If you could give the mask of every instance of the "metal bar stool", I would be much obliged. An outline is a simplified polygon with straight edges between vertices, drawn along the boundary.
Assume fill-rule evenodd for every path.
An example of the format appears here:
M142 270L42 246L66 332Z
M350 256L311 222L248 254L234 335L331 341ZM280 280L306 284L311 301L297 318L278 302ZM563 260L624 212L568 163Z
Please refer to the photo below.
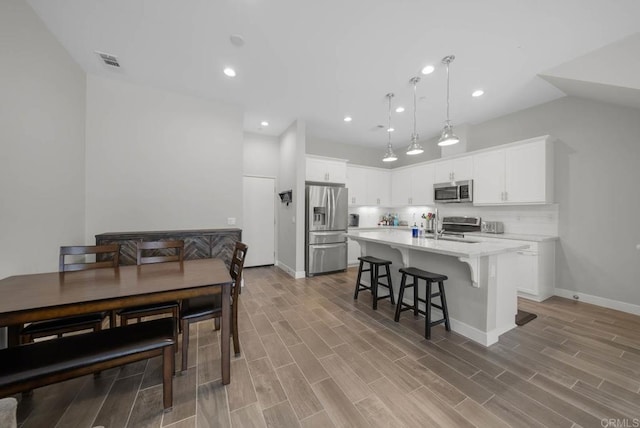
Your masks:
M421 314L425 315L425 338L430 340L430 328L441 323L445 323L446 331L450 331L450 326L444 286L443 282L449 278L447 276L411 267L398 269L403 274L399 291L398 303L396 307L394 320L398 323L401 311L413 310L415 315ZM404 289L413 287L413 305L408 304L403 302ZM425 299L418 297L418 286L420 278L426 281L426 292ZM431 320L431 307L433 306L442 311L443 315L442 319L434 321ZM438 292L432 293L431 284L438 282ZM440 297L440 305L433 303L431 299L435 297ZM420 302L425 303L425 311L419 309L418 304ZM413 277L413 283L406 284L407 276Z
M370 256L363 256L358 258L360 262L359 267L355 291L354 300L357 300L359 291L367 289L367 290L371 290L373 297L373 309L376 310L378 300L390 297L391 303L395 305L395 301L393 293L392 283L389 266L393 263L390 261ZM369 286L361 283L361 277L363 272L370 272L370 276L371 278ZM388 288L389 293L383 296L378 296L378 285ZM386 270L385 274L381 275L379 270L380 266L384 266ZM363 269L365 263L368 263L369 267L368 269ZM386 278L387 283L380 282L382 278Z

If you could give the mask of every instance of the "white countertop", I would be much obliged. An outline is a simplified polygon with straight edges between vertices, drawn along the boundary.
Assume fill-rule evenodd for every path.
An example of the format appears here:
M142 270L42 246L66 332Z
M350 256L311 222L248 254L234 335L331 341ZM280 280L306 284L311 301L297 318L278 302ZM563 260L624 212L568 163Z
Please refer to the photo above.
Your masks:
M413 238L406 228L399 230L396 228L383 228L380 230L361 230L357 231L351 227L346 235L355 240L378 243L414 250L436 253L450 256L471 258L505 253L527 248L527 246L506 241L478 242L474 243L439 240L424 238Z
M500 234L476 232L470 232L463 234L467 237L472 237L472 236L498 239L527 241L538 242L557 240L557 236L529 234L524 234L504 233ZM411 227L407 226L374 226L370 227L348 227L348 232L378 231L389 230L393 230L405 232L410 232Z

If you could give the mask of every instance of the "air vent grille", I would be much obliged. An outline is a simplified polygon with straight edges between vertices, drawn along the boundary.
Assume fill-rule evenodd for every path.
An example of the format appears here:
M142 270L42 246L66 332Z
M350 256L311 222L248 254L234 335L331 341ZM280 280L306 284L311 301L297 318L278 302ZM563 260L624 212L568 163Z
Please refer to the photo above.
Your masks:
M120 65L116 56L111 54L110 54L97 51L94 52L98 55L105 65L112 67L120 68Z

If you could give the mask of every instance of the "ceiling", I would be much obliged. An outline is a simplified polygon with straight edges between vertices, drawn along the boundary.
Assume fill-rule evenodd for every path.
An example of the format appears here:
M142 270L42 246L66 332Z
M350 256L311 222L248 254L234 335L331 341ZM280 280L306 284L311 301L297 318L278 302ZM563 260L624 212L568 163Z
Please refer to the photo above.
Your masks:
M393 106L406 106L406 112L392 115L394 147L407 146L413 126L413 91L409 79L430 63L436 70L418 83L417 126L421 139L435 137L442 128L446 113L446 71L440 60L451 53L457 57L450 67L452 124L477 123L570 94L640 107L640 3L636 0L448 0L181 0L26 0L84 71L234 104L243 107L245 131L279 136L296 118L306 121L307 134L322 140L380 148L381 153L386 145L387 102L384 94L394 92ZM95 50L117 55L122 69L115 70L100 63ZM221 72L225 66L234 66L238 75L230 79ZM230 42L230 35L241 35L245 45L238 47ZM472 99L472 91L481 87L486 94ZM343 121L345 114L353 117L351 124ZM269 122L268 128L259 125L264 119Z

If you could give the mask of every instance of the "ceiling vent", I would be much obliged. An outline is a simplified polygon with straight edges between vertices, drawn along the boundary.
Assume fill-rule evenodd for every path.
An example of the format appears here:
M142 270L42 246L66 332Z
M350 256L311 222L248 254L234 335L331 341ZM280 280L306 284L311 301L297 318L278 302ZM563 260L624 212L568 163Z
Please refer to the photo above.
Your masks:
M103 62L106 65L111 67L120 68L120 65L116 56L110 54L97 51L94 52L100 57L100 58Z

